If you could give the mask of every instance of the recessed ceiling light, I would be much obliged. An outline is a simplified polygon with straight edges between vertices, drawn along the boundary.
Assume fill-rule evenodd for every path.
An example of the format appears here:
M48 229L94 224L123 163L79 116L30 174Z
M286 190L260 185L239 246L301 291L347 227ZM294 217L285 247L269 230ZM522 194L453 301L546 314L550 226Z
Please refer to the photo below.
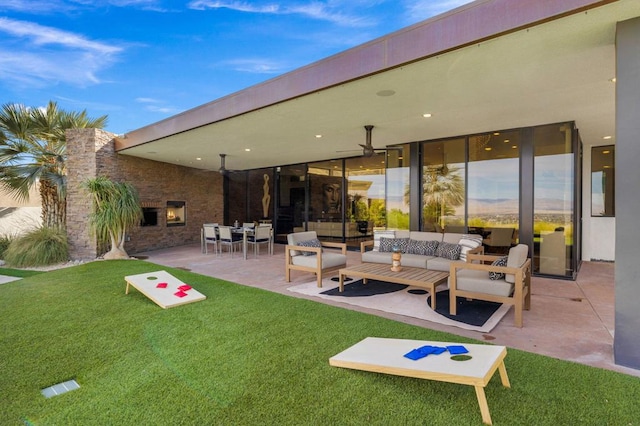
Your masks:
M606 140L612 139L612 136L608 135L606 136L604 136L603 139Z
M396 92L393 90L389 89L385 89L385 90L378 91L376 94L379 96L384 97L393 96Z
M493 149L490 147L485 147L484 150L486 151L490 151Z
M514 145L510 148L514 149L517 149L517 145Z
M197 161L201 161L203 159L201 157L197 157L196 159Z
M611 82L614 83L616 82L616 77L614 77L608 80Z
M316 134L315 137L318 138L322 138L322 135L320 134Z
M504 142L504 143L508 143L511 141L509 139L505 139Z
M432 116L432 114L430 113L424 113L422 116L425 118L431 118Z
M496 136L500 134L499 132L494 132L493 135L497 135Z
M249 152L252 150L249 148L245 148L245 152Z
M604 150L603 149L602 154L609 154L610 152L610 150Z
M603 168L608 169L612 167L609 165L604 165Z

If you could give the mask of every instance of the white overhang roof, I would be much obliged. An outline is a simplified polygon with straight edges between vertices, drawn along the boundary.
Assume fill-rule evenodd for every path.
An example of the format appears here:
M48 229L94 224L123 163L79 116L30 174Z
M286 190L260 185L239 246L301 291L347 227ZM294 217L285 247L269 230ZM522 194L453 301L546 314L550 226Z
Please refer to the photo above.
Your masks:
M156 123L131 132L116 140L116 150L121 154L215 171L220 165L220 153L226 154L227 169L252 169L359 155L357 146L365 140L364 124L374 124L373 144L377 149L394 144L574 120L586 145L603 144L603 136L615 136L615 38L616 22L640 17L640 0L605 1L581 0L546 1L532 0L479 0L444 14ZM423 112L432 114L432 118L423 118Z

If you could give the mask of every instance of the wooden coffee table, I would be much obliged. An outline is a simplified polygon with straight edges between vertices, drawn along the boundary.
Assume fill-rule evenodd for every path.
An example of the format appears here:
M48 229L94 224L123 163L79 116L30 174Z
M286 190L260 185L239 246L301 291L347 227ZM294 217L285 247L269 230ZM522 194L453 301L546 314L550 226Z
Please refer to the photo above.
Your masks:
M363 279L363 283L366 284L368 279L372 279L399 284L404 284L429 290L431 297L431 307L435 312L436 304L435 290L438 285L446 283L449 273L445 272L430 270L423 268L408 267L402 266L402 270L397 272L391 271L391 265L374 263L363 263L358 265L343 268L339 270L339 291L344 292L344 277L349 276L358 277Z
M470 359L464 360L455 360L464 355L452 356L448 351L437 355L430 355L414 361L403 356L408 352L426 345L444 347L461 344L455 343L368 337L363 340L329 359L329 365L339 367L402 376L474 386L482 417L483 422L490 425L492 422L484 389L494 374L498 369L503 386L510 387L504 360L507 354L505 346L462 344L468 351L465 355Z

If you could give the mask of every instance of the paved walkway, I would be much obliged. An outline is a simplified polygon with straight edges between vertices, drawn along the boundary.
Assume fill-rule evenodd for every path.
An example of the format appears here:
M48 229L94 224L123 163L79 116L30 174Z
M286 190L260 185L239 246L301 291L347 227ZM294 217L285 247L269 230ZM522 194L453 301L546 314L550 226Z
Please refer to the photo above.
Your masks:
M265 250L255 259L251 254L246 261L237 253L233 258L226 252L221 256L201 254L199 243L138 254L157 264L186 269L198 273L295 297L308 298L318 302L364 312L419 326L545 355L620 372L640 377L640 371L615 365L613 355L614 313L614 263L584 262L576 281L534 278L532 284L532 310L524 312L524 328L515 328L512 308L497 326L489 333L474 332L418 319L306 296L288 291L287 287L311 281L314 277L307 273L293 271L291 284L284 281L284 246L276 243L274 255L270 257ZM360 264L360 252L348 252L348 265Z

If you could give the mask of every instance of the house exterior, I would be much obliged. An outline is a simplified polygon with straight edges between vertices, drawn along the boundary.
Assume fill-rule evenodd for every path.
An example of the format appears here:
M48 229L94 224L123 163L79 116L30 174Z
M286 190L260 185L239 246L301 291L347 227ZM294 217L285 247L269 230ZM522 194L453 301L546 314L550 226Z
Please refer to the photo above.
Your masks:
M615 355L617 364L640 369L639 288L635 285L640 269L632 254L639 235L634 219L640 209L637 163L640 158L640 102L640 2L632 0L600 1L481 0L119 137L100 130L75 130L68 133L69 168L67 225L74 257L90 258L100 254L84 223L91 203L79 186L84 179L102 174L137 186L145 214L144 225L132 230L126 249L131 253L199 241L202 223L271 220L280 239L297 229L327 229L326 239L366 238L372 226L401 229L452 229L489 234L493 228L510 228L512 241L528 244L537 275L573 279L583 260L616 261L616 318ZM361 143L381 150L362 155Z

